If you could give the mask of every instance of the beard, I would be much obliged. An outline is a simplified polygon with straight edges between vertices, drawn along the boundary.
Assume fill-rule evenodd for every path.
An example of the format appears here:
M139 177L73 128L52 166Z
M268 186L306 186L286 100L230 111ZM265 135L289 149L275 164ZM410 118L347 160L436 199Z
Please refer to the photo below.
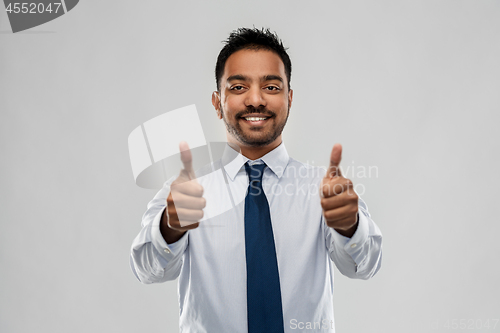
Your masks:
M287 111L287 115L285 119L282 123L276 123L276 113L273 112L264 108L256 108L252 106L248 106L246 110L238 112L235 116L236 121L234 125L226 121L225 114L221 104L220 106L221 114L225 125L228 132L240 142L248 146L255 147L260 147L267 146L278 138L281 134L286 124L289 114L289 106ZM257 113L267 117L273 117L274 121L271 128L261 135L255 136L245 132L240 125L239 120L240 118L253 113L253 114ZM262 130L262 128L255 126L257 127L250 127L249 132Z

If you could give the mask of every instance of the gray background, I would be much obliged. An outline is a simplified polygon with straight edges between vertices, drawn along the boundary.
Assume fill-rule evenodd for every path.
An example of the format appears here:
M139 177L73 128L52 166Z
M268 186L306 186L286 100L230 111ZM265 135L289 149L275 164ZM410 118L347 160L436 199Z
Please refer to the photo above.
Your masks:
M136 281L128 264L130 244L139 231L141 215L156 191L141 189L134 184L128 155L127 136L135 127L159 114L193 103L197 105L209 141L225 140L224 126L217 118L210 102L216 56L229 32L240 26L271 27L286 42L293 62L292 85L295 100L283 137L291 157L316 165L326 165L334 142L344 144L343 166L377 166L378 176L351 179L366 188L363 197L384 236L383 269L370 281L350 280L335 272L335 313L337 332L450 332L452 319L480 322L500 318L499 293L498 236L499 135L495 132L500 116L500 2L479 0L427 1L318 1L186 2L185 1L81 1L69 14L24 33L11 34L4 8L0 10L0 131L1 135L0 240L0 332L178 332L177 282L145 286Z

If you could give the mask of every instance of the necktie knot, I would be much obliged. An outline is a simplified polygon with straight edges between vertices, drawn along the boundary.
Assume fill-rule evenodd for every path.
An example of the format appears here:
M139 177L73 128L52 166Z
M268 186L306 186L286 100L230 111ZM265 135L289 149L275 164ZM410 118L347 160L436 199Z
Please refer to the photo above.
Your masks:
M264 171L265 167L266 169L266 163L250 165L247 163L249 162L245 163L245 167L247 174L249 178L249 182L257 182L261 183Z

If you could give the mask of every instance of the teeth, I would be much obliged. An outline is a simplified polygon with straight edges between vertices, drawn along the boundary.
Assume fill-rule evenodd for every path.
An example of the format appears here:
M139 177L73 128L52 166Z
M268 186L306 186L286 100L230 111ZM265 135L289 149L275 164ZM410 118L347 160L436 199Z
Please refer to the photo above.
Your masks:
M268 119L265 117L246 117L245 119L248 121L258 121Z

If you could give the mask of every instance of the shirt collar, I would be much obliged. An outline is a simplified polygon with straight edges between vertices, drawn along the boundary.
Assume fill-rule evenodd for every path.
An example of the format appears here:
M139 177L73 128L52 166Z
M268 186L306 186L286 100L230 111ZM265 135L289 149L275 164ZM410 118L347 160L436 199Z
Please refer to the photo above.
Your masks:
M289 161L289 156L283 142L280 145L260 158L280 179ZM227 143L222 156L222 163L223 167L230 178L233 181L237 174L249 159L238 152L228 145Z

